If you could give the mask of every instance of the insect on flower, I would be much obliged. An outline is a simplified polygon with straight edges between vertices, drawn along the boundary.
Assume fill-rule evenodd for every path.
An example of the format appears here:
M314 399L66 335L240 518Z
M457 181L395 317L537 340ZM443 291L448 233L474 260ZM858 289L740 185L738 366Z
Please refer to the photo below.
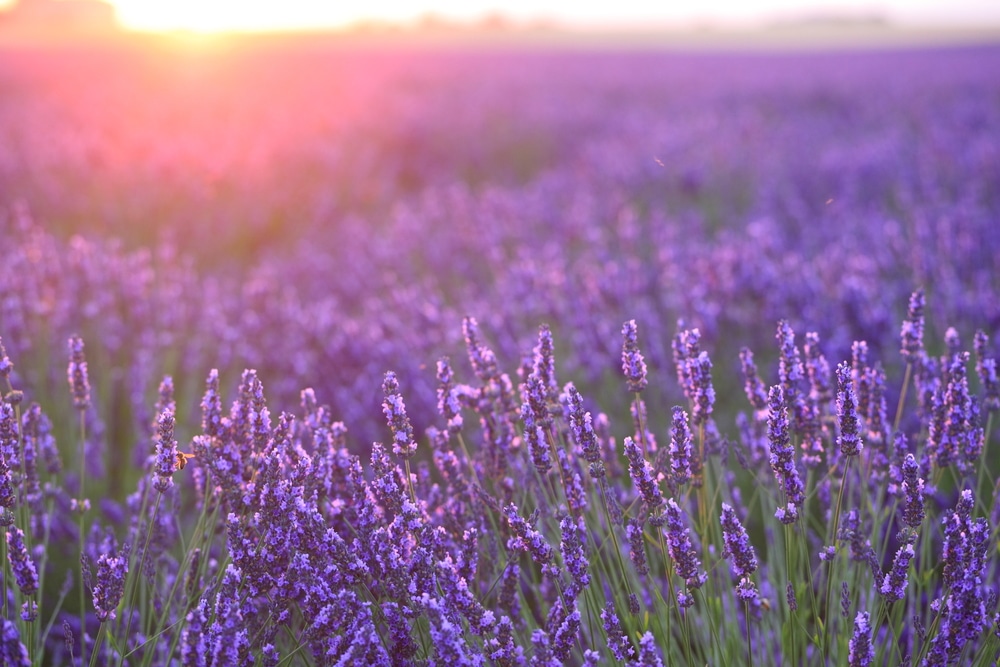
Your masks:
M176 453L175 470L183 470L187 464L187 461L196 457L196 454L192 453L186 453L178 451Z

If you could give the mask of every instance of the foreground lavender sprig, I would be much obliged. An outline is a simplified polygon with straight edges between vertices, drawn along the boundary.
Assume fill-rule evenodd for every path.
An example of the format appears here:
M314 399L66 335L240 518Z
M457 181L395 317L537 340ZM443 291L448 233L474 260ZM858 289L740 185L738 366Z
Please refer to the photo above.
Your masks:
M785 506L779 506L774 516L786 524L794 523L798 517L798 508L803 504L805 497L803 484L794 460L794 449L791 443L784 392L781 384L771 387L769 395L768 439L770 450L770 463L776 477L781 484L784 492Z
M38 590L39 582L37 570L24 542L24 533L16 525L7 528L8 559L18 588L23 595L28 596L32 595Z
M850 641L848 661L849 667L870 667L874 658L874 648L872 640L872 630L868 612L858 612L855 621L853 634Z
M683 512L674 499L667 499L665 514L667 519L665 530L667 551L674 563L678 575L683 579L689 590L700 588L707 580L707 576L701 569L701 563L690 537L690 530L687 525Z
M740 600L751 601L757 599L757 589L750 577L758 569L758 563L754 548L750 542L746 529L739 520L732 506L723 502L720 520L722 528L725 550L723 555L731 558L731 568L732 574L740 579L737 586L737 596Z
M858 412L858 403L855 393L851 366L844 362L837 366L838 387L837 400L837 412L840 429L840 433L837 439L842 454L849 457L859 455L863 448L860 432L860 422Z
M172 476L177 466L177 442L174 438L175 417L173 411L168 408L159 414L157 421L157 438L153 486L159 493L163 493L173 486Z
M901 333L901 353L905 360L909 363L918 358L923 351L925 296L922 288L913 292L909 300L907 317L902 324Z
M646 365L638 346L637 333L637 326L635 320L630 320L624 323L622 330L623 341L622 356L622 368L627 380L629 392L642 392L648 384Z
M85 410L91 403L91 392L87 364L84 352L84 344L81 337L75 335L70 337L68 342L70 357L67 373L68 380L73 398L74 407L79 410Z
M652 512L664 502L658 485L654 471L650 463L645 460L641 451L631 437L625 437L624 442L624 452L629 464L630 475L648 511Z
M93 601L98 621L102 622L115 620L116 616L115 610L120 602L124 591L129 562L129 551L127 547L116 553L102 553L97 560L97 573L93 593Z
M398 381L394 372L389 371L384 375L383 388L384 399L382 404L385 417L393 436L393 452L398 456L404 459L409 459L416 453L417 445L414 439L413 430L406 412L405 404L401 395Z

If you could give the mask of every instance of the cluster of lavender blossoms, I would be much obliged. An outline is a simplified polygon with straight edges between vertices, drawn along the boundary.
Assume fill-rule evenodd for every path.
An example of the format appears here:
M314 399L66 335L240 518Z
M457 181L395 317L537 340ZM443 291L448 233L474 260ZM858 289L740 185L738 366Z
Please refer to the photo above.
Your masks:
M13 665L45 655L55 661L112 660L125 651L153 664L277 666L295 653L311 664L601 665L610 660L649 664L739 663L872 665L878 658L932 666L958 664L971 655L981 664L1000 655L995 534L1000 509L982 493L993 413L986 400L990 382L971 384L963 366L972 362L949 333L948 362L929 376L910 375L916 388L933 380L931 410L889 420L881 373L870 346L857 340L833 379L817 333L807 335L804 362L789 322L780 323L773 385L765 384L749 348L737 355L750 416L742 415L735 439L723 434L709 355L698 329L684 329L674 338L676 386L663 387L642 363L623 364L623 380L634 395L630 414L618 424L571 383L557 386L553 331L543 325L532 353L523 356L516 389L474 319L463 322L472 381L463 384L448 359L437 363L437 407L423 438L418 436L395 372L383 374L382 431L391 441L360 447L311 388L301 391L299 410L272 415L258 371L242 372L231 408L224 411L221 372L209 371L194 432L176 416L186 400L168 375L159 386L144 438L153 443L122 506L105 500L90 512L72 511L85 470L67 486L51 434L56 430L35 403L22 414L19 400L0 403L0 498L6 522L4 565L9 592L3 649ZM87 379L80 340L72 339L66 404L85 446L97 396L75 401ZM45 581L61 567L47 537L81 545L57 599L74 602L54 611ZM668 410L638 397L639 366L646 396L671 391L688 402ZM633 322L624 327L623 359L641 359ZM983 378L988 380L992 357L985 334L975 337ZM36 632L46 614L60 622L62 638ZM90 476L93 494L109 480ZM987 421L969 414L977 402Z

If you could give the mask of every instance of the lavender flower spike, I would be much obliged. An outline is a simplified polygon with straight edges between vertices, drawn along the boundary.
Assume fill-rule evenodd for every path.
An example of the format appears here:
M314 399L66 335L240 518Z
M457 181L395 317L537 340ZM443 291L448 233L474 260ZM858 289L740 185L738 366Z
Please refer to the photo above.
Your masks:
M757 599L757 589L749 577L758 569L758 562L747 532L730 505L723 503L720 520L722 528L725 547L724 555L728 555L732 560L731 570L733 575L741 578L737 590L737 594L740 599L749 600Z
M837 409L840 428L840 434L837 440L842 453L846 456L859 455L863 448L860 433L860 425L858 413L858 404L854 389L851 366L844 362L837 366L838 389L837 400Z
M655 473L651 465L644 458L640 448L636 445L631 437L626 436L624 440L624 451L629 464L629 469L633 482L637 488L640 496L649 510L653 510L663 503L663 499L657 481Z
M924 489L925 483L923 479L919 477L919 465L912 453L908 453L905 458L902 467L903 482L902 486L905 497L905 502L903 512L903 523L912 528L919 528L924 518Z
M786 505L777 509L775 515L782 523L789 524L798 519L798 508L805 500L804 487L794 460L794 449L791 443L784 391L782 385L778 384L771 387L769 395L768 439L770 451L769 461L776 477L783 487Z
M20 640L20 636L16 625L12 622L3 618L0 622L0 664L7 665L14 667L30 667L31 663L27 649Z
M153 486L161 494L173 486L172 476L176 468L177 458L177 442L174 438L174 432L175 420L173 411L169 408L160 413L157 419L157 439Z
M122 598L128 569L129 552L127 548L115 555L109 554L102 554L98 557L97 564L98 568L96 580L93 590L93 601L97 618L102 623L109 620L113 621L116 617L115 610Z
M690 481L693 475L691 463L693 452L691 431L689 427L687 414L683 408L676 405L673 409L671 432L669 448L671 474L673 483L680 486Z
M628 383L629 392L640 392L645 389L648 383L647 376L647 368L642 355L638 348L637 333L637 326L634 319L624 323L622 331L623 338L622 359L622 367Z
M399 385L394 372L388 371L385 375L383 385L383 412L393 435L393 452L404 459L409 459L415 454L417 445L413 436L413 430L407 415L405 405L399 389Z
M84 344L81 337L74 335L69 340L70 359L67 374L70 387L73 397L74 407L80 410L86 409L90 404L91 398L87 364L84 354Z
M701 564L690 538L690 531L685 522L682 511L673 498L669 498L666 504L667 525L666 526L667 550L675 564L678 575L685 580L688 589L699 588L707 581L707 575L701 571Z
M24 534L17 526L10 526L7 532L8 558L17 585L23 595L30 596L38 590L39 582L37 571L23 540Z
M907 583L907 573L910 561L915 557L915 550L913 544L916 534L911 534L908 541L896 553L890 572L885 575L879 589L881 594L890 602L901 600L905 595Z
M924 312L925 300L922 288L913 292L909 300L907 317L902 326L901 333L901 354L907 362L915 361L923 350L924 322Z
M849 644L849 652L848 661L849 667L869 667L872 663L874 656L874 649L872 639L872 631L868 612L858 612L855 621L854 632Z

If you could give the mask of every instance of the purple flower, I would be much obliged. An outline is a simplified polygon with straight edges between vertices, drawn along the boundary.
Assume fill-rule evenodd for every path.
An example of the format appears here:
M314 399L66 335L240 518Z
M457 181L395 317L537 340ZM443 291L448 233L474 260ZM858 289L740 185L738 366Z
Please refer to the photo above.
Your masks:
M692 454L692 435L688 423L687 413L679 405L673 408L671 431L671 436L669 447L671 474L672 482L679 487L691 480L693 472L691 464Z
M206 390L201 402L202 418L202 429L204 434L212 438L222 438L225 429L223 422L222 402L219 390L219 375L217 370L212 368L206 381Z
M741 599L756 599L756 590L749 576L758 569L758 562L747 532L731 506L723 502L720 520L725 548L723 555L731 558L731 570L733 575L740 578L743 585L740 594ZM744 598L744 594L750 597Z
M514 534L508 541L508 548L530 554L533 560L541 566L544 572L557 575L558 571L552 566L553 554L552 547L548 544L543 535L531 527L526 520L519 515L517 505L510 503L502 510Z
M158 492L162 493L173 486L172 476L176 468L177 460L177 442L174 438L174 431L175 421L173 411L168 408L161 412L157 420L157 442L153 486Z
M915 556L915 550L913 544L916 536L914 532L908 536L908 541L898 549L889 573L885 575L879 589L880 593L890 602L901 600L905 595L906 588L908 581L907 573L910 562Z
M627 380L629 392L642 392L648 384L646 364L638 347L637 334L637 326L634 319L624 323L622 330L623 339L622 358L622 368Z
M650 511L658 507L664 502L653 468L650 463L645 460L641 451L631 437L626 436L624 440L624 451L629 464L629 469L633 482L637 488L640 496Z
M586 525L582 517L577 518L567 515L561 520L560 525L562 535L561 550L564 564L573 579L576 588L581 591L589 584L590 578L587 571L589 564L586 557L584 543L587 532Z
M540 475L545 476L551 468L551 460L549 454L549 447L545 431L536 421L536 416L534 411L528 403L523 403L521 409L521 416L524 423L524 436L532 461Z
M919 288L910 295L907 316L902 325L901 332L901 354L908 363L912 363L923 351L924 321L924 315L925 299L923 289Z
M67 374L70 387L73 397L74 407L79 410L85 410L90 404L91 400L87 364L84 353L84 344L82 338L75 335L70 337L68 342L70 357Z
M848 661L849 667L870 667L874 657L874 648L872 640L872 631L868 612L858 612L855 621L853 634L849 644L849 652Z
M662 657L658 648L654 637L651 632L646 631L640 639L639 644L639 656L637 664L641 667L663 667Z
M384 413L389 427L393 435L393 452L404 459L409 459L415 454L417 446L413 434L413 430L407 415L405 405L399 389L399 385L394 372L389 371L384 375L383 388L384 399L382 404Z
M744 391L750 403L756 411L764 411L767 407L767 393L765 385L759 376L752 351L745 346L740 352L741 368L744 380Z
M691 421L696 427L706 424L712 415L715 398L715 391L712 383L711 372L712 365L707 352L702 352L697 356L688 360L690 382L692 390L692 410Z
M461 414L462 405L460 399L462 388L455 386L453 382L453 374L448 357L443 357L437 361L437 376L439 383L437 391L437 405L439 413L446 420L448 432L455 433L460 431L463 425L463 418Z
M567 384L566 391L569 398L569 419L572 436L574 441L580 449L584 459L591 464L597 464L600 460L600 447L596 433L593 427L591 413L583 411L583 398L573 384Z
M905 498L903 512L903 523L912 528L919 528L923 521L924 515L924 480L919 477L919 466L913 454L908 452L902 466L902 474L903 480L902 489Z
M115 610L123 596L126 577L128 571L129 551L127 545L120 553L102 553L97 560L98 569L95 584L93 590L93 601L98 620L103 623L108 620L115 620L116 616Z
M16 625L7 619L0 619L2 626L0 629L0 664L11 667L31 667L31 662L27 649L20 640L20 636Z
M810 398L816 405L825 406L832 397L832 390L830 386L830 369L827 360L819 348L820 338L816 332L808 332L805 336L804 350L806 355L806 374L810 384Z
M837 439L842 454L846 456L859 455L863 447L860 434L860 426L858 412L858 405L854 390L851 367L845 362L840 364L837 369L838 386L837 403L837 411L840 428L840 434Z
M557 403L559 393L555 370L554 351L554 344L550 328L546 323L539 328L538 342L534 349L533 375L537 376L541 383L548 403Z
M616 613L613 602L608 602L600 614L607 639L608 647L615 659L619 661L627 661L633 659L636 655L635 649L631 642L625 634L620 624L619 618Z
M783 387L779 384L771 387L769 395L768 439L770 451L769 461L776 477L783 487L786 505L777 509L775 516L783 523L794 523L798 517L798 507L805 501L804 487L794 460L794 449L791 443Z
M643 575L649 573L644 545L643 522L632 519L626 519L626 534L630 550L630 558L638 574Z
M689 589L700 588L707 580L707 576L701 569L701 563L690 538L690 531L685 521L683 511L671 497L666 504L666 515L667 519L666 528L667 550L674 563L678 574L685 582Z
M9 378L13 370L14 365L8 356L7 351L0 338L0 377L3 377L5 380Z
M805 378L805 372L799 351L795 344L795 334L786 319L778 322L776 337L780 350L778 376L779 374L779 384L784 388L786 400L792 401L798 394L800 382Z
M37 571L25 544L23 540L24 534L17 526L10 526L7 530L8 557L15 580L20 591L25 596L30 596L38 590L39 582Z
M11 466L18 466L17 456L18 446L18 441L16 421L16 414L12 405L3 401L0 405L0 513L13 508L17 503L17 498L11 476Z

